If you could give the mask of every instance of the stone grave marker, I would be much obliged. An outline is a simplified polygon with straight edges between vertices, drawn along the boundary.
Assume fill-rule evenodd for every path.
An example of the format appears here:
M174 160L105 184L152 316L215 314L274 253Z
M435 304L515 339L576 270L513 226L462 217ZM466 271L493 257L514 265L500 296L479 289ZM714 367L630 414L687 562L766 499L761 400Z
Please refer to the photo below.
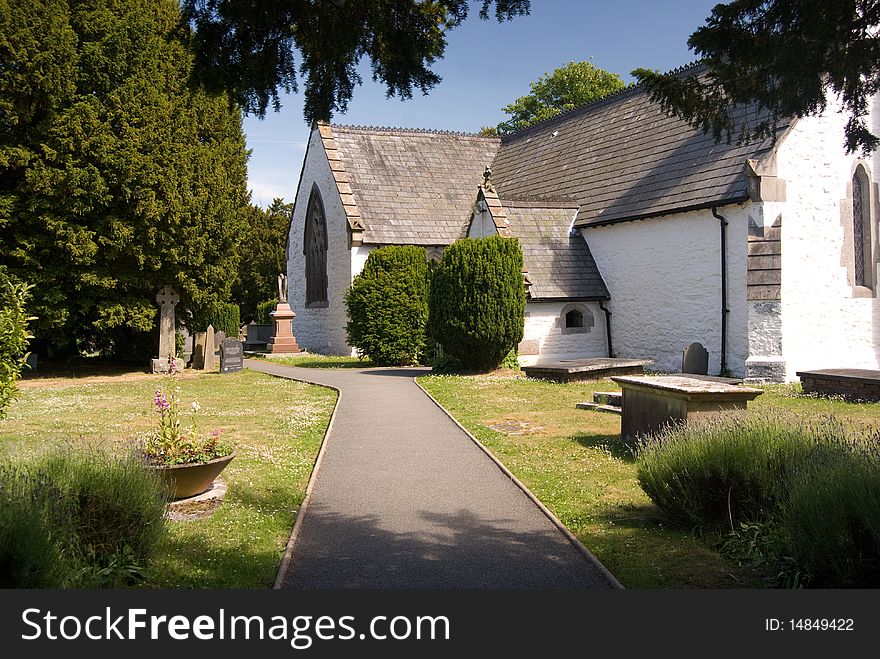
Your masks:
M156 301L160 308L159 339L159 346L158 357L152 360L152 373L165 372L169 370L171 356L174 356L173 368L179 372L183 370L183 360L176 357L175 316L175 307L180 298L171 286L166 285L156 294Z
M213 325L209 325L205 333L206 337L204 351L203 370L208 371L213 371L216 365L215 346L215 334Z
M228 373L241 371L243 367L243 350L241 342L237 339L233 338L227 338L220 344L220 373Z
M204 368L205 354L205 349L207 337L206 332L197 332L194 338L194 342L192 358L192 368L200 370Z
M707 349L700 343L694 342L687 346L683 352L682 366L681 372L685 374L708 375L708 363L709 355Z

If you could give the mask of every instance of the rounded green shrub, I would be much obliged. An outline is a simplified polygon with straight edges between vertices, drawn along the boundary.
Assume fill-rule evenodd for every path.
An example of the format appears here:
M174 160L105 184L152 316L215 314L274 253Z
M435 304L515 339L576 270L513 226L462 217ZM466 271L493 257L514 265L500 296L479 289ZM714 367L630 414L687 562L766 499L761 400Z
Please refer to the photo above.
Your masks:
M497 367L522 339L524 327L525 293L523 282L523 254L517 239L494 236L488 238L459 240L445 250L440 264L434 272L430 293L429 327L431 336L442 345L443 352L456 360L467 370L489 370Z
M419 363L426 349L426 327L428 312L428 293L429 271L424 249L414 246L390 246L377 249L370 253L362 271L355 278L345 298L348 311L347 335L350 345L356 347L361 355L367 357L377 365L409 365Z
M30 287L8 276L5 269L0 265L0 419L4 419L6 409L17 394L16 383L25 364L25 358L28 346L28 316L25 309L25 304L29 297Z

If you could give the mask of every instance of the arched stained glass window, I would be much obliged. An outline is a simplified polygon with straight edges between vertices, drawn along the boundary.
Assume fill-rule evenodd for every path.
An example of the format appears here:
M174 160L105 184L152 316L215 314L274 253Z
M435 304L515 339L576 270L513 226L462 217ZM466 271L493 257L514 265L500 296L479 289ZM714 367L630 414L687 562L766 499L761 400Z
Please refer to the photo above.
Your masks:
M306 306L326 304L328 299L327 292L328 285L327 270L327 231L324 207L319 190L315 184L312 189L306 215L303 252L305 257L306 293Z
M870 225L868 221L869 215L865 195L865 187L860 166L853 176L852 185L852 200L854 267L854 278L856 286L870 286L867 276L870 258Z

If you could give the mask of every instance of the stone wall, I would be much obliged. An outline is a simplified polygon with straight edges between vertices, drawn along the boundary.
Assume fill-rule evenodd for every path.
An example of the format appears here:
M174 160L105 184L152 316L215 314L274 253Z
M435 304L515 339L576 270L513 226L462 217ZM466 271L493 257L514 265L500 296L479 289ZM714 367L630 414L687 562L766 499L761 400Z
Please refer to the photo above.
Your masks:
M863 161L858 154L846 154L843 147L845 118L831 103L824 116L801 119L777 149L778 176L787 180L787 201L777 205L783 215L782 240L782 302L783 350L787 380L795 380L797 371L827 368L877 368L880 363L880 315L875 289L858 288L853 285L852 258L851 178L857 164L862 164L871 177L871 242L873 255L869 267L873 281L877 283L877 263L880 256L877 233L878 213L877 199L878 155ZM876 98L872 126L878 130Z
M652 369L675 372L680 370L683 349L692 342L700 342L710 351L709 372L718 373L720 368L721 302L720 222L708 210L704 210L581 230L612 296L608 308L612 310L611 330L615 357L648 358L656 361ZM748 346L748 314L746 302L747 274L747 243L749 216L758 213L760 204L749 203L718 208L718 212L727 219L727 263L728 317L727 366L734 375L744 377Z
M570 303L561 302L527 302L526 310L524 338L519 348L519 360L522 365L534 365L538 360L547 361L607 356L605 316L596 302L584 302ZM578 332L566 332L564 328L565 322L564 316L571 306L576 306L584 315L584 327Z
M351 284L353 255L349 246L348 225L339 194L318 131L314 130L311 135L297 193L289 238L288 265L288 296L290 305L296 314L293 330L299 344L302 348L314 353L349 355L352 349L347 345L345 329L347 318L344 294ZM328 244L327 262L328 272L328 306L324 308L305 308L305 261L303 250L305 216L313 183L317 185L322 196L327 222Z

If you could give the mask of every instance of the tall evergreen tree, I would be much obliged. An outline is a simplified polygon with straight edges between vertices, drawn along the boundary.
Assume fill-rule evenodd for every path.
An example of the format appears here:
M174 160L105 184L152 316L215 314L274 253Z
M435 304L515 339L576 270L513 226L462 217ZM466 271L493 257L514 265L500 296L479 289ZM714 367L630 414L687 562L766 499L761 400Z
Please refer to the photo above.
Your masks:
M201 310L228 298L235 273L247 199L245 146L240 111L225 98L190 90L191 61L176 0L34 0L30 3L0 0L0 263L33 286L34 334L57 348L131 352L133 345L121 339L151 331L156 318L155 291L168 282L181 294L182 306Z
M277 297L277 275L287 271L287 257L286 250L293 210L293 204L285 204L282 199L276 198L266 211L251 204L245 213L247 239L242 242L240 248L240 264L232 292L232 299L238 303L241 308L242 320L247 322L256 318L258 303Z

